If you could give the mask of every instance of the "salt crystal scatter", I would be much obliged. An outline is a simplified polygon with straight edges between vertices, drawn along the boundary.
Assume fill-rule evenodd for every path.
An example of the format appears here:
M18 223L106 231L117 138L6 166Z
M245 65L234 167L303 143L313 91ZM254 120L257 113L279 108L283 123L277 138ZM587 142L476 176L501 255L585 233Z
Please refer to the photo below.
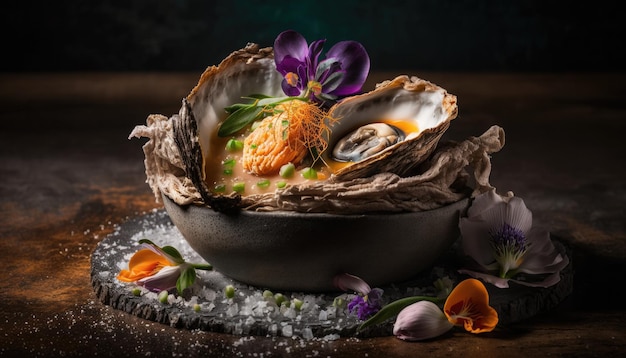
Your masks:
M310 340L314 338L311 328L307 327L308 328L304 328L302 332L302 337L307 340Z
M281 331L283 336L286 337L292 337L293 333L293 327L290 325L285 325L282 329Z

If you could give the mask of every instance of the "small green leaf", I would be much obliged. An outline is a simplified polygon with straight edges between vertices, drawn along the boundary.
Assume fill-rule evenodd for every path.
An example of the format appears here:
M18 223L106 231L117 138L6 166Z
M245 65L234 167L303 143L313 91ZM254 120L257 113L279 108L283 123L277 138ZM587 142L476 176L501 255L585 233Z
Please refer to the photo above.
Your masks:
M251 105L249 104L238 103L230 106L224 108L224 109L227 113L231 114L238 110L242 108L248 107Z
M422 296L413 296L397 300L385 306L373 316L367 320L358 327L358 330L361 330L371 325L379 324L397 315L406 307L410 305L419 301L425 300L437 303L440 299L436 297Z
M218 137L225 137L233 134L242 129L247 125L256 120L259 115L262 111L264 107L256 106L247 106L239 109L234 112L227 117L218 130Z
M194 268L193 266L189 266L184 270L182 272L178 279L176 284L177 290L179 295L181 295L185 289L192 286L195 281L196 277L196 273Z
M165 246L160 249L172 258L174 259L176 264L180 264L185 262L182 256L177 249L171 246Z

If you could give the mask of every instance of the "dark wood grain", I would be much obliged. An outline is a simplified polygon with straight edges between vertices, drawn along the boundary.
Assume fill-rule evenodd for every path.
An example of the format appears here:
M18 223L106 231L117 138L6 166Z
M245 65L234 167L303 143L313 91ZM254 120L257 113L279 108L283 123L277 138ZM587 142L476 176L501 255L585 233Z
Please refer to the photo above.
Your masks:
M0 282L0 355L59 356L125 356L132 355L175 356L328 356L335 357L418 356L447 357L461 354L468 357L583 356L609 356L626 350L625 309L618 293L626 263L625 180L626 176L624 134L626 127L626 75L620 73L552 74L513 74L415 73L458 95L459 113L445 136L452 139L478 135L494 123L504 127L507 136L504 150L493 155L492 183L501 191L511 190L524 199L534 215L535 224L547 228L570 246L575 270L573 294L553 310L481 336L455 331L439 339L420 343L405 343L393 337L304 341L282 338L246 337L179 329L126 314L99 302L90 284L90 256L100 241L127 220L160 207L145 182L141 140L127 138L132 128L152 113L177 114L181 99L196 83L198 74L85 74L0 74L0 258L5 276ZM374 73L370 84L392 75Z

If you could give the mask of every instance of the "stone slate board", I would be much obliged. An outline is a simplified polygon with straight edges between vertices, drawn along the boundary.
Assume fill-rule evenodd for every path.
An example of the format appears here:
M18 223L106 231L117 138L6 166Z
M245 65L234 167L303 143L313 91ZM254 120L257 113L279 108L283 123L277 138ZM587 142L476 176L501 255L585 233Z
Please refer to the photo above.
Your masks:
M164 210L160 209L129 220L117 226L115 230L100 242L91 257L91 283L97 297L102 303L144 319L183 329L196 329L237 335L323 337L366 337L392 335L393 319L382 324L357 331L361 321L344 309L333 309L333 302L338 296L348 300L352 297L340 292L316 293L294 292L279 292L289 299L295 298L304 302L302 311L294 311L267 303L262 297L265 288L259 288L235 281L216 271L197 271L198 277L193 287L185 291L182 296L170 294L168 303L159 303L156 294L143 289L139 296L132 294L137 285L120 282L115 278L120 269L126 268L130 257L139 247L138 241L144 237L161 246L170 245L178 249L187 262L201 263L205 262L188 244L173 224ZM561 273L561 281L550 288L531 288L513 284L507 289L499 289L487 283L491 304L498 312L500 326L521 321L554 308L572 293L573 285L573 269L569 249L557 238L553 237L554 244L570 257L570 263ZM418 275L409 281L384 287L384 298L389 301L413 295L433 295L429 288L438 277L448 276L456 283L465 278L456 273L453 251L449 256L443 257L429 270ZM236 289L235 297L229 300L224 297L223 290L226 285L233 285ZM194 310L194 304L199 304L200 310Z

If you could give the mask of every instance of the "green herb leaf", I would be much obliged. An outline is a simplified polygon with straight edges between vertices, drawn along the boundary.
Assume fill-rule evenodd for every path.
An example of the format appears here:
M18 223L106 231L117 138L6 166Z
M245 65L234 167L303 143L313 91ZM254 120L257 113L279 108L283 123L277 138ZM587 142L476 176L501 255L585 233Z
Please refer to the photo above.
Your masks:
M174 259L176 264L181 264L185 262L182 256L177 249L171 246L165 246L160 249L172 258Z
M295 99L296 98L287 96L283 97L271 97L267 97L259 100L256 104L257 106L261 106L276 105L286 101Z
M385 306L373 316L367 320L358 327L358 330L361 330L369 326L382 323L388 319L398 315L404 308L410 305L419 301L425 300L437 303L440 299L436 297L422 296L413 296L397 300Z
M263 94L251 94L243 98L257 99L261 99L272 98L271 96Z
M177 281L176 286L179 295L182 295L183 291L187 288L192 286L196 278L196 274L195 270L193 266L189 266L182 271Z
M224 108L224 109L227 113L231 114L240 109L243 108L251 106L250 104L237 103L230 106Z
M218 137L225 137L233 134L242 129L247 125L256 120L259 115L262 111L264 107L252 105L240 108L233 113L228 116L222 124L218 130Z

